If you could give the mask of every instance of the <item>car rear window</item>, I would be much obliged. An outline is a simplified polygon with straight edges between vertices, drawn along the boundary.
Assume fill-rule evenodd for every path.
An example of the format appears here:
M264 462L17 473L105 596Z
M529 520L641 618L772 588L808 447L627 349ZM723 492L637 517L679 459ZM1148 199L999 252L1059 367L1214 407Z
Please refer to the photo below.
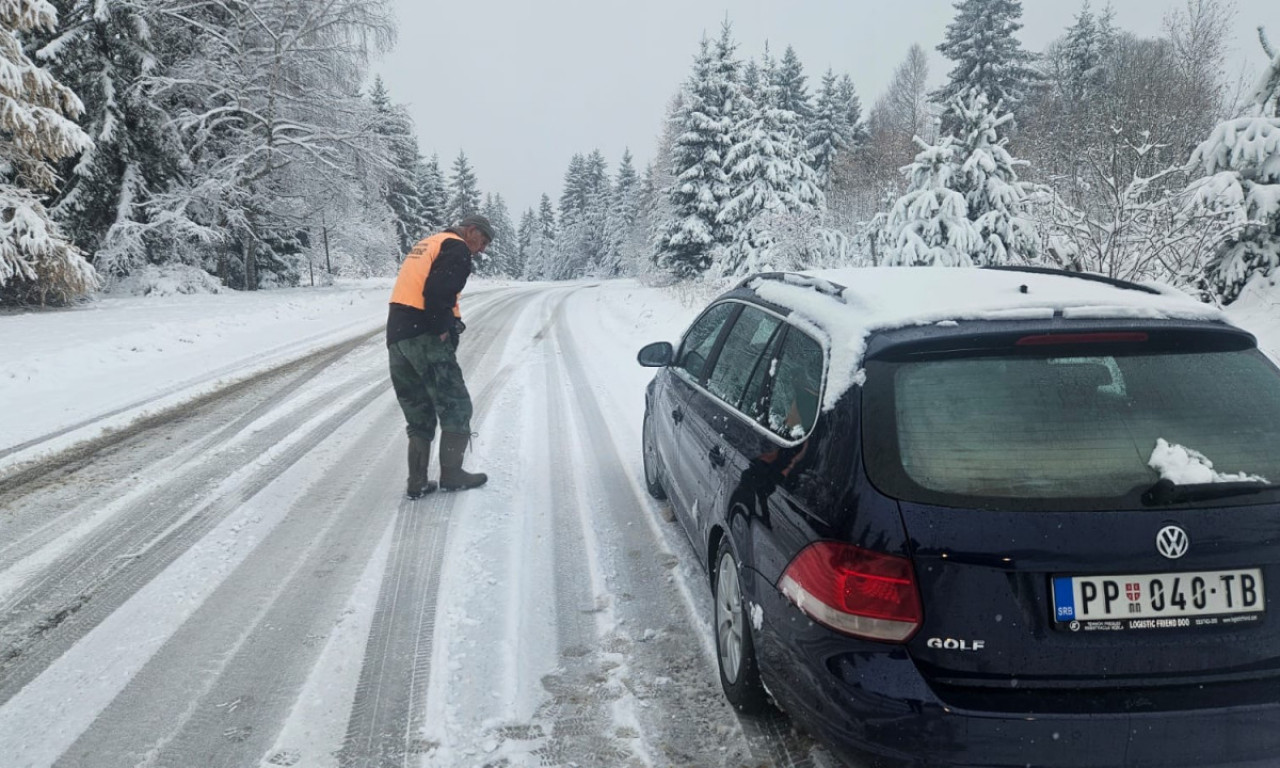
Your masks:
M1060 507L1065 500L1092 500L1108 505L1136 499L1161 477L1149 464L1159 439L1198 452L1220 473L1242 473L1280 484L1280 372L1256 350L1243 351L1075 356L1000 356L869 363L865 405L868 466L876 483L898 498L945 504L984 499L1012 499L1020 505ZM1255 503L1263 498L1251 495L1230 503Z

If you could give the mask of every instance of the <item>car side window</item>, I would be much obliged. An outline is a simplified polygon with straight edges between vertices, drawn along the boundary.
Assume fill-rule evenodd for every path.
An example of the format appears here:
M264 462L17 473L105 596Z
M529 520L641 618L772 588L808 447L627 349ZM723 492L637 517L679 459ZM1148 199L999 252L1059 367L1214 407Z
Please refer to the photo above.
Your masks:
M685 370L694 379L700 381L704 376L707 360L713 351L721 330L737 305L727 302L713 307L701 316L690 328L684 337L675 367Z
M767 426L767 415L770 403L768 386L776 372L779 350L786 336L786 329L784 325L774 335L767 348L756 363L740 402L740 409L747 417L763 426Z
M729 331L706 385L708 390L732 406L737 407L757 362L781 323L776 317L753 307L745 306Z
M767 416L767 427L785 440L798 440L807 435L815 423L818 411L824 365L823 351L820 344L805 334L793 328L787 335L777 360Z

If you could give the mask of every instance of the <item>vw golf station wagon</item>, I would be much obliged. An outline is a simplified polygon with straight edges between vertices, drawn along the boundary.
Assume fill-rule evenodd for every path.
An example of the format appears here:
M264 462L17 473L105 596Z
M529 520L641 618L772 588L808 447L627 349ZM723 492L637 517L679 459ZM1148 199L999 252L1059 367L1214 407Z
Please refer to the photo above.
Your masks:
M1269 598L1280 586L1280 373L1249 333L1172 288L1041 269L880 268L753 276L710 303L675 346L661 341L640 351L640 363L660 369L647 389L643 433L645 480L652 495L668 499L710 577L721 682L728 700L744 711L760 710L771 700L838 752L862 765L977 766L1274 766L1280 764L1280 619Z

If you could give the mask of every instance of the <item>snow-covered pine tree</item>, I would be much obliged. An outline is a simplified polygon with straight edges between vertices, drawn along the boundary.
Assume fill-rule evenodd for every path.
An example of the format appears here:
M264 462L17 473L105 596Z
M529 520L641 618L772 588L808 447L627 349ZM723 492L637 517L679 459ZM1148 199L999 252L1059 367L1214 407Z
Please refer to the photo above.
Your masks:
M624 273L627 256L627 245L631 242L640 211L640 192L639 181L629 149L625 149L621 160L610 196L603 251L601 255L599 275L611 277Z
M488 218L494 229L494 239L484 253L484 257L477 262L477 273L486 276L519 276L522 272L522 265L518 265L518 245L515 231L505 202L500 193L487 193L480 212Z
M519 266L510 274L514 278L524 278L527 273L527 266L537 225L537 218L533 209L529 208L522 214L516 235L515 264Z
M716 218L732 191L723 165L731 145L740 84L726 78L724 72L735 72L729 24L722 29L722 43L713 50L711 42L704 37L673 119L675 126L675 140L672 153L674 179L668 191L672 217L664 226L657 243L657 261L679 278L686 279L701 275L711 266L715 249L729 242Z
M456 224L468 215L479 213L482 201L477 179L464 151L460 151L454 162L448 188L449 198L446 211L446 218L449 225Z
M807 152L798 139L797 113L782 106L780 80L765 76L761 84L763 98L735 128L735 142L725 159L734 196L721 208L716 223L736 235L716 269L722 274L739 275L778 267L779 254L772 252L777 239L774 232L786 218L813 214L822 208L824 202L817 176L807 161Z
M1260 28L1259 37L1265 52L1271 59L1252 94L1255 115L1222 122L1192 154L1191 165L1202 170L1206 177L1192 183L1192 190L1198 205L1205 209L1229 215L1233 230L1206 267L1206 281L1210 290L1225 304L1234 301L1255 277L1275 275L1280 268L1280 52L1273 48Z
M1022 27L1020 20L1022 13L1021 0L959 0L955 6L957 14L947 28L945 40L936 48L955 63L947 83L932 96L939 104L952 105L956 97L965 95L975 88L987 97L989 104L1003 103L1007 110L1016 114L1037 76L1031 65L1032 55L1024 50L1015 35ZM944 111L942 129L945 134L952 128L954 115Z
M608 212L608 180L605 160L600 150L594 150L588 157L575 153L566 172L560 203L560 218L559 241L561 256L556 272L548 277L555 279L569 279L593 273L604 249L605 226Z
M840 79L837 88L837 103L844 107L845 112L841 124L844 139L849 149L853 150L862 146L868 138L867 130L862 118L862 107L852 79L848 74L843 74Z
M524 276L526 280L543 280L552 279L556 271L556 263L559 258L557 243L558 234L554 208L548 195L544 193L540 200L536 223L525 266Z
M40 196L56 189L57 177L52 164L91 149L91 139L70 119L80 116L84 106L75 94L27 56L21 42L23 35L56 29L56 13L45 0L0 0L0 67L5 73L0 79L0 277L0 304L67 303L95 289L98 277L76 247L67 241L44 207Z
M808 124L806 144L812 160L812 165L821 186L826 187L836 156L848 148L848 130L845 125L848 118L847 108L841 104L837 78L832 70L828 69L823 77L813 118Z
M803 70L803 66L792 45L787 45L781 60L774 72L774 76L778 89L776 96L778 108L793 112L798 116L797 129L802 128L805 121L812 117L814 111L807 85L807 78Z
M904 170L909 179L909 190L897 200L890 212L882 234L877 233L876 240L888 244L883 264L891 266L974 266L973 254L982 248L982 237L976 225L968 218L968 206L964 195L955 189L957 182L955 176L959 170L958 151L953 136L944 136L934 146L917 137L916 142L921 148L913 163Z
M159 257L143 235L147 204L156 190L164 190L180 173L183 161L181 147L168 125L171 117L146 93L147 80L160 72L152 30L159 20L151 17L147 7L123 0L56 0L60 24L57 33L41 46L36 57L47 63L53 74L82 98L86 108L80 122L94 142L94 147L61 168L64 181L50 211L78 247L89 255L98 273L118 276Z
M422 207L419 216L427 233L439 232L450 224L446 218L448 206L448 194L443 174L439 166L438 155L433 154L431 158L419 164L418 177L418 197Z
M385 184L385 199L394 215L393 221L402 254L407 254L422 237L426 236L428 227L423 218L424 203L421 198L418 186L417 167L419 160L418 144L412 120L404 107L392 103L381 76L377 76L370 93L375 119L373 130L384 142L386 152L393 162Z
M1007 140L999 131L1013 119L998 105L991 106L983 93L975 89L964 96L953 98L947 110L955 117L954 134L946 135L934 146L918 141L923 150L907 170L911 187L893 207L886 226L891 252L888 263L911 265L999 265L1032 261L1038 256L1039 237L1033 222L1026 215L1027 200L1034 187L1018 180L1016 166L1026 164L1013 158L1006 148ZM969 224L961 224L956 217L963 217Z
M1016 168L1027 163L1013 158L1006 148L1009 139L1000 135L1001 129L1012 121L1012 114L1002 111L1002 105L988 103L986 95L975 90L964 97L954 99L949 111L956 117L956 143L958 171L952 178L956 188L965 194L969 218L978 227L983 246L971 256L978 265L1000 265L1030 262L1038 258L1039 236L1026 211L1028 196L1034 191L1031 185L1019 181Z

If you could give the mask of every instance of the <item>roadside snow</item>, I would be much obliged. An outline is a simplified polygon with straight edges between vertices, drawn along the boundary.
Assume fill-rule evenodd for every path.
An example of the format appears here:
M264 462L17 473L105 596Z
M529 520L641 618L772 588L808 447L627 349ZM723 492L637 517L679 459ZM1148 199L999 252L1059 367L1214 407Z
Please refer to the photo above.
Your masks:
M385 322L390 280L346 281L326 287L194 295L106 298L64 311L0 312L0 469L56 451L174 405L359 334L376 332ZM485 289L484 281L472 281L461 301L466 312L468 295Z

